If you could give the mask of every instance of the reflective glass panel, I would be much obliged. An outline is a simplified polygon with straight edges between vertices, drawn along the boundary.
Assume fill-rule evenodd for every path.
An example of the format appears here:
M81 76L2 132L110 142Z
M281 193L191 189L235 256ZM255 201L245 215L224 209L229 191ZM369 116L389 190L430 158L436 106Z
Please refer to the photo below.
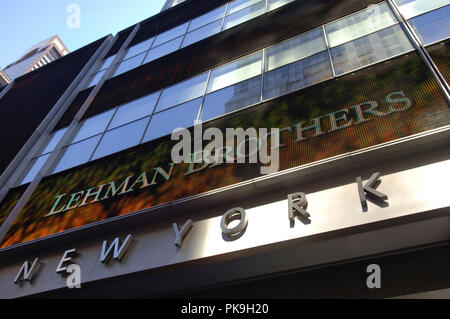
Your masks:
M225 6L223 6L203 15L197 18L192 20L190 25L188 31L191 31L210 23L220 19L221 22L224 16L225 12Z
M247 7L253 4L260 2L265 2L265 0L236 0L229 3L227 15L231 14Z
M450 0L394 0L398 6L400 11L405 18L408 19L433 10L446 5L450 4Z
M211 119L256 103L260 102L261 96L261 75L242 82L241 82L206 95L201 118L203 122Z
M220 32L221 30L222 21L220 20L218 21L217 21L207 25L188 33L187 34L184 39L182 47L185 47L191 44L199 41Z
M223 29L225 30L249 20L254 18L265 13L265 1L261 1L257 3L227 16L225 19L224 25Z
M103 70L91 76L92 78L92 79L89 85L87 86L90 87L95 86L100 80L105 72L106 72L106 68L105 70Z
M108 57L105 61L101 68L103 70L109 67L113 61L116 55L111 55L113 56Z
M87 119L83 121L79 130L72 142L73 143L89 137L103 132L106 128L110 120L114 113L115 109L112 109L108 111L94 116Z
M47 154L42 156L41 156L32 160L31 161L29 170L25 177L24 177L20 183L20 185L28 183L32 181L38 173L43 166L50 155L51 154Z
M153 37L137 44L136 44L128 49L128 51L124 59L125 60L136 55L145 51L149 50L152 43L154 39L154 37Z
M160 99L156 108L156 111L160 111L172 106L194 99L203 95L205 91L206 83L208 77L208 73L204 73L200 75L177 84L168 88L164 89Z
M172 29L162 33L158 35L152 47L155 47L164 43L168 41L176 38L185 34L187 30L188 24L189 23L185 23Z
M168 54L177 50L180 48L183 37L178 37L180 38L175 39L157 47L151 49L146 57L144 61L144 63L148 63L149 62L157 59Z
M91 138L85 140L78 143L73 144L69 146L64 148L64 153L56 167L52 173L55 173L86 163L89 159L97 144L100 139L101 135L98 135Z
M116 70L113 76L117 76L135 68L141 65L146 53L145 52L140 54L122 62L120 64Z
M385 2L381 4L368 7L368 9L338 20L327 25L325 27L327 34L330 47L333 47L366 35L394 24L396 23L395 18Z
M96 150L94 154L92 159L95 159L109 155L134 146L139 144L148 122L149 117L147 117L142 119L120 127L112 130L105 133Z
M261 74L262 55L262 51L253 54L229 63L212 71L210 80L208 86L208 92L211 92L245 80L255 76Z
M265 70L269 71L282 66L315 54L326 49L326 45L322 28L320 28L296 37L267 49L265 62L266 64Z
M107 129L111 129L144 117L150 115L153 111L158 98L160 93L160 91L157 92L144 97L125 104L119 107L111 123Z
M293 0L269 0L268 3L268 10L273 10L285 5L289 3L295 1Z
M44 149L40 154L45 154L53 151L56 146L57 145L64 134L66 132L67 128L62 128L64 129L61 129L52 133L52 136L50 140Z
M188 128L193 126L196 120L202 100L201 98L194 100L164 111L153 115L143 141L146 142L172 133L172 131L178 128Z
M333 77L328 52L326 51L282 67L269 72L264 75L264 99L267 99L286 94L310 85L329 79Z
M393 26L353 41L331 49L332 58L336 74L341 74L376 62L414 49L398 24Z
M424 45L436 42L450 37L450 5L445 7L417 17L410 20L410 23Z

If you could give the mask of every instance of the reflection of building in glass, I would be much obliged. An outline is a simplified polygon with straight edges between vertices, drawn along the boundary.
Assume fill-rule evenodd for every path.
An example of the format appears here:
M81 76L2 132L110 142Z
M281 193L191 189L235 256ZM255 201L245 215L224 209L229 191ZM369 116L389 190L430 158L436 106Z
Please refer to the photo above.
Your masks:
M56 35L32 47L25 53L23 57L5 67L3 71L12 80L34 70L35 70L69 53L69 51L59 37Z
M449 252L448 186L450 129L449 64L450 28L438 29L448 9L447 1L411 0L368 1L214 0L189 0L178 6L179 1L167 1L162 12L113 36L101 39L23 77L0 91L1 124L0 141L0 278L12 278L0 283L0 297L99 297L146 297L306 298L447 297ZM172 133L182 134L187 146L182 155L199 159L214 134L225 136L235 130L249 133L239 145L220 145L211 153L238 154L258 139L258 156L266 151L273 156L270 163L215 163L177 163L172 154L181 145L172 139ZM72 258L83 270L82 289L68 292L63 279L55 270L68 247L78 249ZM36 257L43 263L30 285L25 280L32 264ZM381 268L381 288L371 287L377 283L366 279L378 264ZM195 135L203 137L203 145L191 143L189 136ZM268 136L250 137L252 130ZM270 147L263 142L270 135ZM279 129L279 136L269 129Z

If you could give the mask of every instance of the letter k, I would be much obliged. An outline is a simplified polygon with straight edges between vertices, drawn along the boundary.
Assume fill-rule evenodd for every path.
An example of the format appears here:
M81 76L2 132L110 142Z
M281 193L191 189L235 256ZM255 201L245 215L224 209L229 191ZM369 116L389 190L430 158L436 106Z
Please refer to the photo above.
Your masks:
M379 180L380 174L379 172L375 172L370 178L364 186L363 186L361 177L357 177L356 180L358 187L358 191L361 204L364 212L368 210L367 204L367 200L366 195L380 202L382 202L388 199L387 195L384 194L376 190L382 180Z

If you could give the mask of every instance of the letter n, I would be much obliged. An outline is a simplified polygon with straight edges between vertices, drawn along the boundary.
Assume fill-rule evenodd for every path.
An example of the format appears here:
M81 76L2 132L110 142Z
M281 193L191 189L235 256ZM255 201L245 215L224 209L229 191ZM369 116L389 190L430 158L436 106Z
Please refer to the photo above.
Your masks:
M39 267L39 260L40 259L36 258L30 268L30 264L29 261L25 261L21 268L20 269L14 281L15 284L19 284L19 282L24 281L31 281L34 276L36 273Z

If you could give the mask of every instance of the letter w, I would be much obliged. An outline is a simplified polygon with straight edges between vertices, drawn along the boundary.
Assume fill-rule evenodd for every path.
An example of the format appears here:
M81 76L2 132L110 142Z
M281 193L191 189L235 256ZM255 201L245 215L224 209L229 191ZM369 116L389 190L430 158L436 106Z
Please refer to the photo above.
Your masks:
M119 261L121 260L131 244L133 238L131 234L129 234L121 245L120 244L120 238L118 237L115 238L111 245L107 248L108 243L107 240L104 240L103 243L100 260L103 263L108 263L108 262L111 258L112 251L114 251L113 256L113 258Z

